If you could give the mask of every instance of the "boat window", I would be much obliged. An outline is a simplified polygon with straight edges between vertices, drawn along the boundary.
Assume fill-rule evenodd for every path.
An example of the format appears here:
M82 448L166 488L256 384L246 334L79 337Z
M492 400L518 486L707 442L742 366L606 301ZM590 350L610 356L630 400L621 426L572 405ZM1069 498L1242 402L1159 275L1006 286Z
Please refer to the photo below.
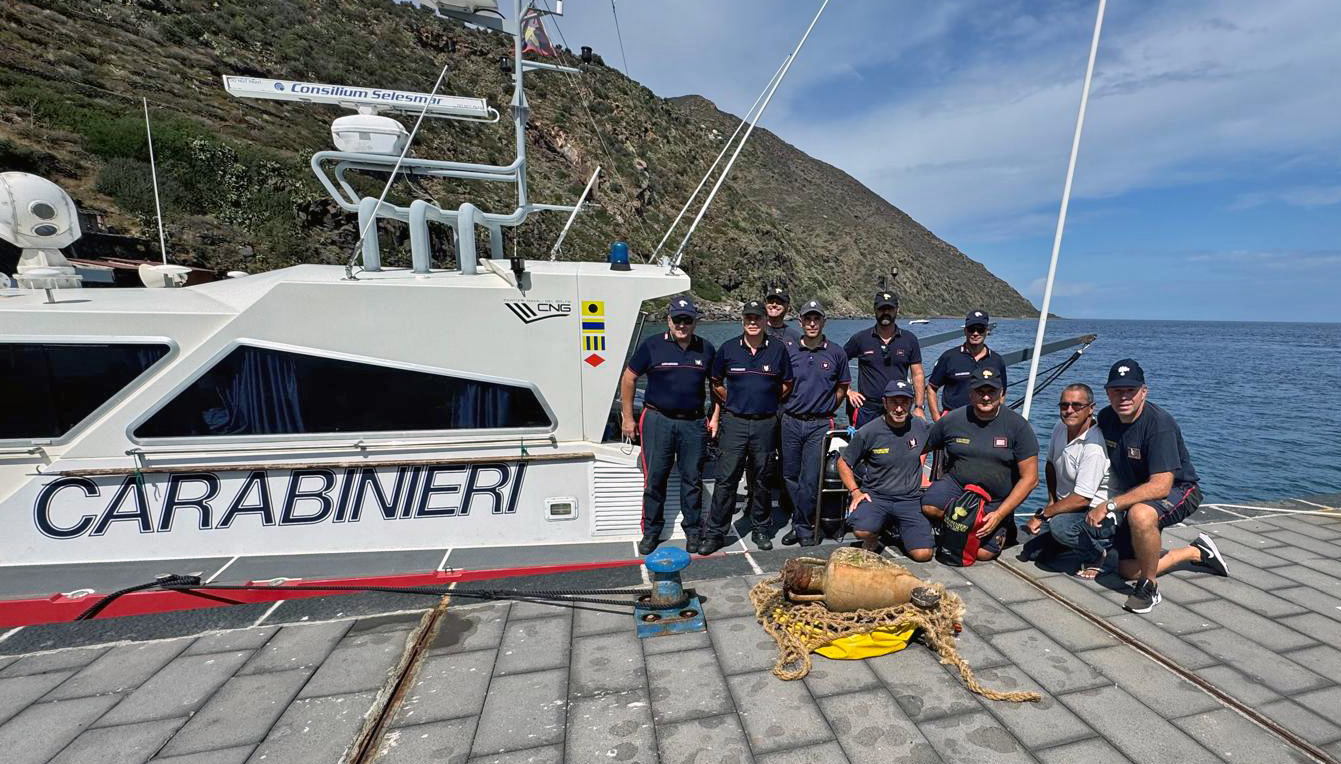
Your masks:
M31 440L60 438L130 384L170 350L167 344L23 343L0 343L0 406L4 407L0 421L0 440Z
M549 427L553 424L534 392L529 388L250 346L239 346L137 428L134 435L144 438L263 435Z

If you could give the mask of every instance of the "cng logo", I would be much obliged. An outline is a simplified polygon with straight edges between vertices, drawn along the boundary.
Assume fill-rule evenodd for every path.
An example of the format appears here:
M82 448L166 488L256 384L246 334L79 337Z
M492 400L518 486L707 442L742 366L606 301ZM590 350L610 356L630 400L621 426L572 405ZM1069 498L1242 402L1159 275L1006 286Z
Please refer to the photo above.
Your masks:
M531 324L545 319L570 316L572 312L572 301L515 300L504 302L505 306L524 324Z

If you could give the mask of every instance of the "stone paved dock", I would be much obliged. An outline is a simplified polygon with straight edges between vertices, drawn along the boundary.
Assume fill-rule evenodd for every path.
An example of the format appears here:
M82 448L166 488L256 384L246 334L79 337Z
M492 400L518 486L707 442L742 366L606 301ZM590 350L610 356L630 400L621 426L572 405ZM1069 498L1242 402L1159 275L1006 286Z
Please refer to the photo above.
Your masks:
M97 623L52 626L41 639L87 646L0 656L0 761L218 764L345 761L366 736L366 760L381 762L793 762L940 761L1269 762L1317 760L1199 685L1203 681L1268 718L1334 761L1341 757L1341 550L1341 515L1274 515L1166 530L1172 539L1210 532L1233 567L1230 580L1188 569L1160 578L1164 602L1146 616L1124 613L1125 585L1112 575L1088 582L1006 557L1012 571L990 563L963 569L911 563L917 575L947 583L968 605L960 648L988 687L1040 691L1042 704L992 703L972 694L923 645L871 660L848 662L819 658L805 680L784 683L770 674L777 648L754 621L746 593L751 585L797 552L788 550L696 560L687 573L705 602L708 632L638 641L630 615L601 607L577 609L527 602L451 605L408 665L431 599L412 611L374 615L376 599L326 598L330 619L100 645L80 631ZM544 588L610 585L571 574L530 584ZM1112 628L1156 651L1195 682L1127 644ZM605 575L635 586L639 575L626 570ZM0 643L0 654L26 643L13 639ZM405 598L392 598L387 609L405 607ZM1059 598L1099 619L1090 621Z

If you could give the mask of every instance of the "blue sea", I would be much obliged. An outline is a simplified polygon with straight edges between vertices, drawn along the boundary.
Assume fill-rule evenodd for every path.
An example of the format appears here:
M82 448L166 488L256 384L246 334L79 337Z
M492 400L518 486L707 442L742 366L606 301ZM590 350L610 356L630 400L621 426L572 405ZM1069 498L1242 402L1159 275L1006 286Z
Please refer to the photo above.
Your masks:
M1036 398L1030 418L1045 453L1057 415L1056 401L1064 385L1082 381L1094 388L1102 406L1102 386L1111 363L1124 357L1136 358L1146 372L1151 399L1171 413L1180 425L1207 501L1228 502L1275 499L1341 491L1341 324L1050 319L1046 341L1093 333L1099 338L1071 369ZM998 320L988 344L1000 353L1033 346L1035 320ZM842 343L857 329L871 326L871 320L830 320L825 335ZM962 327L962 319L933 319L931 323L910 328L902 317L899 323L921 337ZM739 323L713 322L700 325L699 332L717 343L740 333ZM1007 400L1023 397L1028 362L1009 368L1012 384ZM948 342L922 350L927 374L941 352L957 343ZM1041 358L1040 370L1064 360L1069 349Z

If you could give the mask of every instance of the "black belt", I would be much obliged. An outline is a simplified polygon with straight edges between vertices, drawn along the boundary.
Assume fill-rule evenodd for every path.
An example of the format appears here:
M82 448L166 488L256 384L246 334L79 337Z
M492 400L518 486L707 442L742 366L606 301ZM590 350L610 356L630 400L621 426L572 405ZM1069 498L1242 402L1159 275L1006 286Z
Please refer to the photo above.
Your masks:
M735 412L727 409L727 413L736 418L750 420L763 420L776 418L777 412L760 414L744 414Z
M672 410L660 409L650 405L644 406L668 418L687 421L692 421L704 418L702 411L686 410Z
M786 416L803 421L810 421L827 420L833 418L834 414L830 413L802 414L796 414L789 412L784 412Z

